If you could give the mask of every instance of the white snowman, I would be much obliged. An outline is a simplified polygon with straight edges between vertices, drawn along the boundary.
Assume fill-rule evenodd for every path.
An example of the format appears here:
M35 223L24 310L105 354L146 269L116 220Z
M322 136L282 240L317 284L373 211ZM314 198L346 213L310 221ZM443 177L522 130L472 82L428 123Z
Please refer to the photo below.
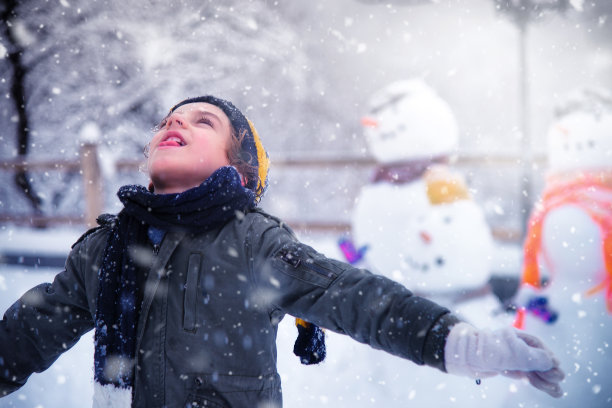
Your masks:
M530 390L521 388L509 401L508 406L515 406L516 401L527 399L541 402L541 406L572 407L583 405L591 407L612 406L612 97L601 92L583 90L571 96L558 111L556 120L549 129L548 138L549 169L544 190L530 218L524 249L523 284L518 298L522 308L518 325L537 334L549 345L560 359L567 376L562 385L567 394L560 400L553 402Z
M363 266L400 282L416 293L424 295L448 307L468 321L480 327L499 327L511 324L511 318L493 314L502 308L499 301L486 287L489 279L493 240L482 210L472 199L463 177L448 164L458 145L458 128L449 105L421 80L409 80L391 84L372 97L368 116L363 119L368 146L378 163L372 182L362 188L353 212L352 231L355 246L368 248L358 266ZM446 374L427 367L419 367L372 350L361 354L370 362L370 375L384 385L386 397L414 406L462 406L483 407L498 406L503 395L498 389L506 386L502 378L487 379L478 386L471 380Z
M369 267L404 284L414 291L436 297L450 307L462 294L485 285L490 276L493 241L482 210L471 198L463 177L447 165L458 146L458 128L449 105L421 80L409 80L391 84L373 96L368 117L363 119L368 146L379 164L372 182L362 188L353 213L352 233L357 246L367 245L366 260ZM466 318L488 318L479 304L475 315ZM492 306L499 308L499 302L494 301Z
M352 234L357 246L368 245L367 258L370 267L402 283L407 283L412 269L406 241L411 242L415 219L425 219L431 208L423 175L431 165L448 163L458 144L458 130L454 116L449 106L423 81L414 79L393 83L378 92L371 98L368 116L362 119L368 148L378 164L371 183L362 187L352 217Z

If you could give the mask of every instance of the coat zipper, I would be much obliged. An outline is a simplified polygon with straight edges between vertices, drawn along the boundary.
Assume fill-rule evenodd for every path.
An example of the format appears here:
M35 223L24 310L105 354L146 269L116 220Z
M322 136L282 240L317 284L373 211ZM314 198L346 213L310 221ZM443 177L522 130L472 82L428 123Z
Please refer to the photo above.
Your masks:
M300 265L312 271L329 278L333 278L335 276L332 272L318 266L313 262L302 262L302 259L298 256L295 255L290 252L285 253L281 254L281 260L288 264L294 268L297 269Z
M317 273L326 277L331 278L335 276L332 272L318 266L315 263L311 262L302 262L301 264L307 268Z

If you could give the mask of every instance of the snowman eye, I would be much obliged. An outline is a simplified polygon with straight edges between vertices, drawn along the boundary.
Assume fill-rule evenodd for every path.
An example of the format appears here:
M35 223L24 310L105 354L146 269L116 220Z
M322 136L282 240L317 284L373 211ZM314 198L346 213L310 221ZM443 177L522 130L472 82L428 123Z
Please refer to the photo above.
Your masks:
M442 257L437 257L435 260L435 262L436 266L441 267L445 264L444 258Z
M594 148L595 146L595 141L593 140L589 140L588 143L589 148Z
M444 223L446 224L450 224L452 222L452 218L449 216L445 216L443 219Z

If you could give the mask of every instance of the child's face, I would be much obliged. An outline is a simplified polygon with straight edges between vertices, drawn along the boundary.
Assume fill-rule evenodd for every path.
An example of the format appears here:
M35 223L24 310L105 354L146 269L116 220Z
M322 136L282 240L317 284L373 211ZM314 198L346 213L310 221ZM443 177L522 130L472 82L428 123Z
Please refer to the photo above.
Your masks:
M159 129L150 142L148 161L148 172L155 188L155 192L161 194L181 192L199 185L220 167L229 165L228 152L231 140L231 125L229 119L221 109L214 105L207 103L193 103L181 106L162 120L159 125Z

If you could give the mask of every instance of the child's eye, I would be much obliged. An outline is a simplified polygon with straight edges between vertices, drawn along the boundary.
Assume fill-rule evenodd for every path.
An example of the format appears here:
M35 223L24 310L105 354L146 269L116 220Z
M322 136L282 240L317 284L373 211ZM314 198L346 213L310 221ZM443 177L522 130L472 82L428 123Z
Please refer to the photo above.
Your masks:
M212 127L212 123L211 120L205 117L201 117L198 121L198 123L202 123Z

